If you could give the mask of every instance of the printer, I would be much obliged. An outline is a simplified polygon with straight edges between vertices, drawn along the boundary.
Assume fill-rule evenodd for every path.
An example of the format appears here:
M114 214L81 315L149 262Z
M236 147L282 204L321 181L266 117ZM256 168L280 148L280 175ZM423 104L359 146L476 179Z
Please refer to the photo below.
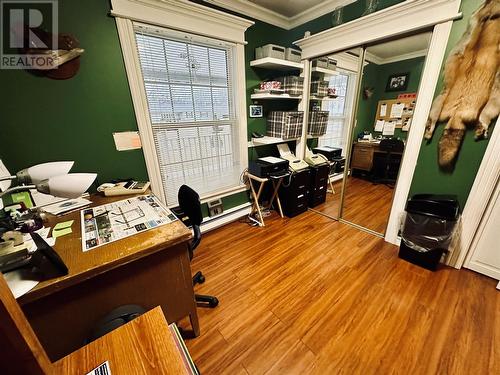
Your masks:
M277 147L280 154L281 158L285 159L289 161L289 169L293 172L298 172L308 168L309 166L306 162L302 160L297 158L291 151L289 148L288 144L284 143L282 144L278 144Z
M275 157L263 157L253 161L249 161L248 172L253 175L263 178L277 178L282 177L288 175L289 162L290 161Z
M320 154L325 156L329 161L333 161L342 158L342 150L343 149L329 146L321 146L313 149L314 153Z
M320 146L322 147L317 147L312 150L317 153L327 158L330 163L330 174L334 174L343 173L345 168L345 159L342 155L342 149L330 146Z
M306 147L305 157L305 161L311 166L316 166L321 165L328 164L329 161L324 155L320 154L315 154L308 148L310 147Z

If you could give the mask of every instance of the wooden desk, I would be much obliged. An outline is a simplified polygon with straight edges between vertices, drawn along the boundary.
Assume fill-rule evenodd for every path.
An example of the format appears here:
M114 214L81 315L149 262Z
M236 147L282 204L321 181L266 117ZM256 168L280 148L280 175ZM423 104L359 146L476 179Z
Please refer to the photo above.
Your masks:
M52 361L56 360L81 347L98 320L118 305L137 304L147 309L160 305L163 309L169 322L177 321L186 316L190 317L194 334L199 336L199 326L193 289L187 243L192 236L190 231L179 221L155 228L86 252L82 252L80 222L80 211L58 218L52 218L47 225L52 227L59 221L74 220L72 234L58 238L54 247L69 269L69 275L43 282L18 300L30 323ZM127 198L121 197L107 198L96 196L92 198L95 206Z
M374 154L377 153L387 153L379 149L379 142L355 142L353 145L353 149L351 162L350 167L352 169L356 169L363 170L369 172L372 170L373 166ZM402 152L392 152L392 154L402 155Z
M83 375L105 362L108 361L112 375L145 374L164 374L169 375L192 374L189 368L184 364L182 355L174 340L161 309L157 307L91 343L56 362L53 366L55 374L76 374Z

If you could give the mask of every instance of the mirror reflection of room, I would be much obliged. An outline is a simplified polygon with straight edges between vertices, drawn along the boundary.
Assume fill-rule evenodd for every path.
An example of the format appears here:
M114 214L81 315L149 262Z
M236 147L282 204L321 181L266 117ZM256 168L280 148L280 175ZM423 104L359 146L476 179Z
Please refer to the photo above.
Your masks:
M384 235L391 208L394 190L399 174L407 138L410 130L421 77L431 33L423 33L376 44L366 48L363 75L360 89L355 126L352 133L351 157L348 176L345 186L342 214L342 219Z
M311 82L321 79L325 81L331 94L319 101L311 90L311 111L328 111L328 120L325 133L319 137L308 139L308 146L316 153L322 154L330 159L330 169L328 189L325 203L315 206L314 210L337 220L339 214L340 202L340 195L344 173L349 132L349 128L352 121L356 90L356 81L358 73L360 48L350 50L329 55L325 57L336 62L336 71L322 76L315 72L313 66L311 74Z

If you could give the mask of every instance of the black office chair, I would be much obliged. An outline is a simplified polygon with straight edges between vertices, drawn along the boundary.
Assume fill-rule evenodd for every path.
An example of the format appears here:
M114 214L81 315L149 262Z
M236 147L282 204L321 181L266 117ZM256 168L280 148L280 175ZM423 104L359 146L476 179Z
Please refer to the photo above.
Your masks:
M201 240L201 236L200 225L203 220L199 196L195 191L186 185L182 185L179 189L178 194L178 200L180 208L189 219L191 223L193 231L193 239L189 245L189 256L191 260L193 257L193 252L199 244ZM213 296L194 294L199 307L206 307L215 308L219 302L217 298ZM193 285L205 283L205 278L201 271L198 271L193 277Z
M402 152L404 151L404 143L402 140L394 138L388 138L386 139L382 139L379 145L379 150L383 153L377 153L374 155L373 170L373 182L379 183L394 184L396 181L398 174L402 156Z

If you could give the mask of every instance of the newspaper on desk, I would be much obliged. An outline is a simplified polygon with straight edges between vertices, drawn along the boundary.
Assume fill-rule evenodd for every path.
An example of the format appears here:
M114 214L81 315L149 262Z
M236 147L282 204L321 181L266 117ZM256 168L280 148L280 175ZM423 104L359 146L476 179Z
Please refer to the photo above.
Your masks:
M121 239L134 235L138 233L170 223L177 220L170 210L163 205L155 195L151 195L138 196L123 200L99 206L81 210L81 215L82 249L84 252Z

